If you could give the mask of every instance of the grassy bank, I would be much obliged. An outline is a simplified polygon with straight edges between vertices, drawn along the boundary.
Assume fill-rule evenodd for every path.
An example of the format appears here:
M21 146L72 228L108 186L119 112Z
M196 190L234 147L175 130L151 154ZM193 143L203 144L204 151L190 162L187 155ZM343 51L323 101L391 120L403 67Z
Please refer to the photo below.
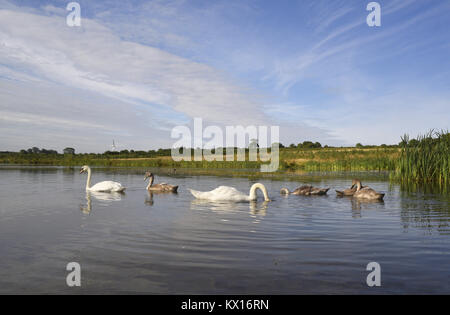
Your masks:
M404 136L401 143L397 146L344 147L336 148L327 147L323 148L287 147L280 148L279 172L314 172L343 171L347 172L372 171L390 171L392 180L405 182L450 184L450 135L448 131L430 132L415 139ZM192 161L184 161L176 162L170 157L171 149L162 149L155 151L134 151L106 152L102 154L60 154L52 150L47 150L36 153L32 150L17 152L0 152L0 164L21 165L76 166L84 165L110 167L164 168L191 169L202 170L207 173L222 172L227 172L231 174L234 170L247 170L251 173L256 173L265 162L257 161L249 161L247 149L245 161L238 161L235 154L235 161Z
M400 152L398 148L394 147L372 147L370 148L327 148L308 150L294 149L288 148L280 150L280 161L283 169L290 170L317 171L387 171L395 169L395 162L398 157Z
M150 153L142 152L111 152L103 154L58 154L54 153L46 154L0 152L0 163L5 164L40 165L77 166L87 164L93 166L120 167L148 167L206 169L259 169L263 161L248 161L248 151L246 161L223 161L188 161L174 162L170 156L170 150L162 150ZM395 147L372 147L368 148L319 148L313 149L291 148L280 148L280 171L382 171L395 169L395 161L400 155L399 149Z

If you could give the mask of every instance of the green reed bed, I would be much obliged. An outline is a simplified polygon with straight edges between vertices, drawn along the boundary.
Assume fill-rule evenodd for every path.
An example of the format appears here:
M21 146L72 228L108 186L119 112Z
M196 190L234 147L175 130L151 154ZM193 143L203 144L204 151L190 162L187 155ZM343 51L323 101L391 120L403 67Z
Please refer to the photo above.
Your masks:
M283 169L291 170L314 171L387 171L395 169L395 161L398 157L399 153L399 148L379 148L362 149L350 148L328 148L309 150L288 149L281 151L280 158Z
M400 156L396 164L395 172L391 175L395 179L404 181L429 182L436 182L442 184L450 184L450 133L447 131L432 131L420 136L416 139L410 139L406 134L402 139L402 148Z

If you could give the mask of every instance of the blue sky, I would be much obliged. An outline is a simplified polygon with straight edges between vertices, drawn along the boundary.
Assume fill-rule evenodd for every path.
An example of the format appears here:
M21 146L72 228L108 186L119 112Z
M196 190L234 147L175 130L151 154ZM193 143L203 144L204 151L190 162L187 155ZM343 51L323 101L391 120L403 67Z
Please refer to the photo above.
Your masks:
M449 31L450 1L396 0L381 1L381 27L368 27L366 23L368 1L219 1L80 1L82 27L68 27L65 22L67 1L0 1L0 150L18 150L32 146L59 149L72 145L80 152L108 150L114 138L120 148L147 149L171 146L176 140L169 137L175 125L190 125L194 117L202 117L205 125L279 125L282 144L312 140L331 145L398 143L404 132L414 136L431 128L449 128L450 88L450 38Z

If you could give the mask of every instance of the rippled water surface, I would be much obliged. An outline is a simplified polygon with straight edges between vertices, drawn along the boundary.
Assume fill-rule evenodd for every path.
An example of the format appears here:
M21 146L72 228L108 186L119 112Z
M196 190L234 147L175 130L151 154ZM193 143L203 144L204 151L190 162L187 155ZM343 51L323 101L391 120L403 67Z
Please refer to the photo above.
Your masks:
M450 293L450 199L447 194L415 191L406 192L387 181L374 178L363 180L364 184L386 193L384 202L368 203L335 196L334 190L349 187L349 178L316 175L287 181L264 179L257 180L266 186L273 201L265 204L262 200L255 203L210 203L195 201L187 189L210 190L220 185L233 186L246 193L255 181L245 178L175 175L161 170L155 180L179 185L179 194L149 194L145 189L143 174L134 170L107 171L94 169L92 181L117 180L128 188L125 194L86 194L84 188L86 177L73 169L1 167L0 172L0 293L128 293L175 294L244 294L359 293L366 294L389 293ZM305 183L332 188L326 197L279 196L280 187L294 188ZM77 261L82 267L82 288L67 288L66 283L66 264ZM381 265L381 287L368 288L366 265L373 260Z

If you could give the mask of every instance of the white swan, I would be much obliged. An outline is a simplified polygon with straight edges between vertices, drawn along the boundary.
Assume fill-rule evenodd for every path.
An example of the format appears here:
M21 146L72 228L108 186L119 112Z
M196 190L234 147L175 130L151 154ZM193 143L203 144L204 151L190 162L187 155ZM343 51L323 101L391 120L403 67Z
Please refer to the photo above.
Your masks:
M256 190L260 189L263 193L265 201L270 201L267 191L264 185L259 183L256 183L251 187L249 195L243 193L232 187L226 186L221 186L211 191L205 192L198 191L190 189L191 194L198 199L201 199L213 201L227 201L244 202L257 200Z
M86 186L86 191L95 192L123 192L126 188L124 187L119 183L111 181L106 181L98 183L95 185L91 187L91 178L92 172L90 167L88 166L83 166L81 169L80 174L87 172L88 176Z

